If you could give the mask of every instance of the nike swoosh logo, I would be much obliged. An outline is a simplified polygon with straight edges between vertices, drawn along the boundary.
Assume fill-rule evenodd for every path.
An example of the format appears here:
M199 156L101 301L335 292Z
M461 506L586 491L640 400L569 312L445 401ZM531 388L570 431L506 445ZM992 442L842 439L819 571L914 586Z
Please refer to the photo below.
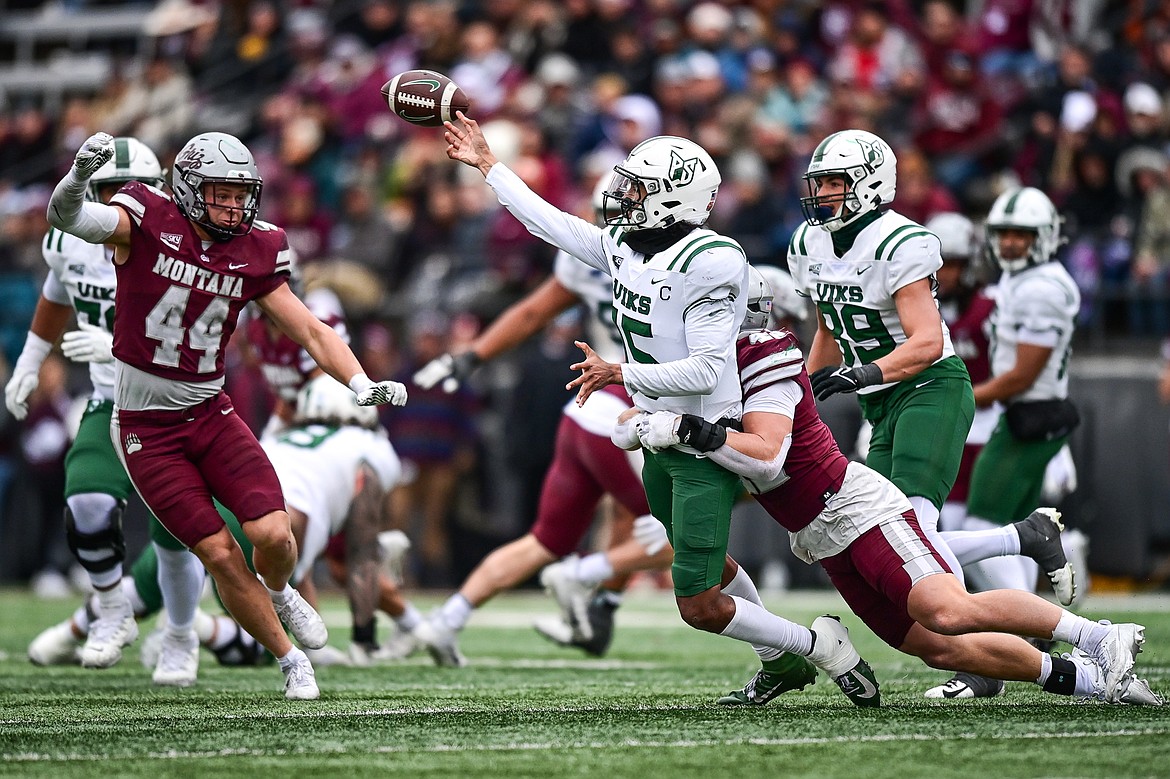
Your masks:
M656 285L668 279L665 276L664 278L654 279L651 280L651 285Z
M249 263L242 263L240 264L229 264L228 267L229 270L234 270L246 267Z
M929 384L935 380L931 379L915 385L915 389L920 388L925 386Z
M865 266L867 267L857 269L856 274L859 276L866 272L870 269L870 266Z
M231 413L234 409L231 407L225 409L221 409L221 414L226 416L227 415Z
M878 692L877 688L861 673L849 672L849 677L862 688L863 693L858 693L857 697L868 699L874 697Z

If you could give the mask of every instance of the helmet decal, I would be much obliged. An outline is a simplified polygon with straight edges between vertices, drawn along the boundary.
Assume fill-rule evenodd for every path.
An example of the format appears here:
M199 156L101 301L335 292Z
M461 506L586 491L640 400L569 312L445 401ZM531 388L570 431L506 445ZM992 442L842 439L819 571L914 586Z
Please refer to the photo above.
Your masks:
M697 170L702 161L697 157L685 159L672 147L670 154L669 181L682 187L690 184L694 179Z

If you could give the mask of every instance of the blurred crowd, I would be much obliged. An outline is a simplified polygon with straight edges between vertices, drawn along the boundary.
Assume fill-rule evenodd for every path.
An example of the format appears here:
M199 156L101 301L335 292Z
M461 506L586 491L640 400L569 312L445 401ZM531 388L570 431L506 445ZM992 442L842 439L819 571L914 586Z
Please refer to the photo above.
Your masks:
M261 216L287 230L308 283L332 287L346 307L356 348L371 377L405 379L429 359L470 341L484 324L548 275L553 254L498 205L477 174L447 161L441 130L410 126L389 112L379 89L392 75L415 67L442 71L464 88L495 152L537 192L560 207L589 216L588 194L636 142L655 134L683 135L703 145L718 160L724 181L711 226L738 239L752 262L784 266L788 237L800 221L801 178L816 142L835 129L869 129L891 142L899 158L896 210L921 223L940 211L962 211L978 221L1002 189L1020 182L1046 190L1067 218L1063 259L1083 291L1082 331L1154 339L1170 330L1170 3L1105 0L775 0L690 2L686 0L221 0L168 0L142 8L148 45L135 34L108 46L116 75L100 93L70 96L55 110L43 102L0 96L0 351L10 364L22 345L45 268L39 252L48 195L82 141L95 130L139 137L165 164L195 131L214 129L239 135L254 151L265 180ZM394 496L395 522L424 525L417 576L425 584L447 584L501 538L521 534L530 522L565 392L565 375L590 312L580 312L453 394L411 388L411 404L384 419L413 479ZM19 425L7 418L0 436L0 536L13 503L41 506L61 490L33 488L20 474L51 474L68 444L71 385L85 373L59 365L57 378L42 381L36 412ZM234 353L228 391L258 430L271 403L245 349ZM0 578L24 577L63 563L63 545L44 542L42 559L0 565ZM81 13L110 3L77 1L62 12ZM59 530L60 504L43 511ZM452 526L470 543L450 544Z

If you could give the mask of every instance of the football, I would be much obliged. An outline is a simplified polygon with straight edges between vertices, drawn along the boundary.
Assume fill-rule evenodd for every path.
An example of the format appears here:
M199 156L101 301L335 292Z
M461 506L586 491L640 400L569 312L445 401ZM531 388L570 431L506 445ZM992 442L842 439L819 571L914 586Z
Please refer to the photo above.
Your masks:
M416 69L399 74L382 86L382 92L391 111L404 120L412 124L428 127L441 127L444 121L454 121L456 111L467 112L469 107L467 95L452 81L444 75L434 71Z

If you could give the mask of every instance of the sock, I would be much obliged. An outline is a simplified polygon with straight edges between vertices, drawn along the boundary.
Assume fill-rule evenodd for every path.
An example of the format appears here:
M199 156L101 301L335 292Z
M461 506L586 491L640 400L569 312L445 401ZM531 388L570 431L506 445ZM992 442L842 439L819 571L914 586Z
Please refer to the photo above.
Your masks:
M440 614L448 626L457 631L462 629L466 624L473 610L472 604L459 592L449 598L440 609Z
M744 641L753 645L760 645L783 651L789 651L804 656L808 655L812 647L812 632L807 628L773 614L762 607L735 596L731 596L736 608L734 616L721 634Z
M963 567L992 557L1015 555L1020 553L1019 537L1014 527L1010 526L986 530L972 531L963 530L939 533L941 537Z
M307 662L308 658L303 651L294 645L285 656L276 659L282 671L289 671L293 666L303 662Z
M938 531L939 509L924 497L916 496L909 498L924 535L948 566L959 581L965 585L965 580L961 564Z
M1077 690L1079 677L1076 665L1067 659L1046 654L1043 654L1041 671L1036 683L1042 686L1045 692L1063 695L1072 695Z
M763 604L756 587L744 568L740 566L735 576L721 591L726 595L739 598L762 608ZM752 647L762 662L774 661L782 655L782 651L770 646L752 643Z
M168 631L175 635L184 635L191 631L198 603L202 594L204 571L202 564L195 555L186 550L173 550L164 548L156 543L154 545L158 561L158 578L168 622Z
M99 589L94 592L98 605L98 613L104 617L131 613L130 605L121 586L116 585L106 590Z
M406 603L403 613L393 619L396 625L402 632L407 633L413 630L422 620L422 616L418 609L410 603Z
M602 552L597 552L578 560L574 574L576 579L587 586L594 587L612 576L614 572L613 568L607 556Z
M1108 627L1079 616L1068 611L1062 610L1062 615L1052 634L1054 640L1064 641L1073 645L1092 655L1108 633Z
M143 599L139 593L135 581L130 575L122 579L121 588L132 610L136 617L142 617L147 616L148 609Z
M277 605L284 605L294 594L293 589L290 584L286 582L285 586L280 590L274 590L265 586L269 593L273 603ZM260 579L262 583L264 579Z

